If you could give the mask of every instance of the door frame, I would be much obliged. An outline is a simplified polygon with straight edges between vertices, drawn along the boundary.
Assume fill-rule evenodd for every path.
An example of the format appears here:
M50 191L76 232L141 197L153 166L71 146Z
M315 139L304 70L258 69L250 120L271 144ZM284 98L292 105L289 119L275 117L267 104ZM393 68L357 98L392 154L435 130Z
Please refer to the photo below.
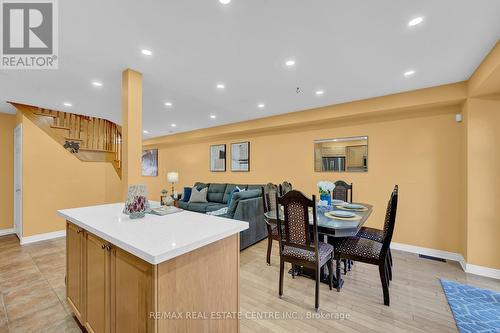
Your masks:
M14 199L13 226L14 232L20 240L22 239L23 221L23 195L22 191L23 187L23 171L23 147L22 124L20 124L15 127L13 135L14 135L14 176L14 190L13 188ZM19 203L17 200L16 177L17 173L19 173L19 190L21 193ZM16 165L16 147L17 143L19 145L20 155L19 161L19 165ZM19 205L19 216L17 216L16 207L16 203ZM15 223L18 222L18 225Z

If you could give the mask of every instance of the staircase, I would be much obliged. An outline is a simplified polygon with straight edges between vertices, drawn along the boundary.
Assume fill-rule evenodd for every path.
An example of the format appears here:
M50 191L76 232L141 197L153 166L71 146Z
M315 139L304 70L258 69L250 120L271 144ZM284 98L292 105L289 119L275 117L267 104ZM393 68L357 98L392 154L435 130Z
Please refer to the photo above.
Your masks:
M110 121L104 119L51 110L28 105L9 102L46 133L60 144L76 157L83 161L90 162L110 162L121 179L122 159L122 146L121 127Z

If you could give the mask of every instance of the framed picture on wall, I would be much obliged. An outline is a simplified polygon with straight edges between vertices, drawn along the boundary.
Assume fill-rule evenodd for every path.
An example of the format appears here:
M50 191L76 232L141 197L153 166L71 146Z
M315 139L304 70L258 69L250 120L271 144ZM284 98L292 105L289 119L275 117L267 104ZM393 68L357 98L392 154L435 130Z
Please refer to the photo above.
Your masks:
M213 172L225 172L226 170L226 146L225 144L221 144L219 145L211 145L210 148L210 171Z
M158 149L146 149L148 150L143 150L142 155L142 176L149 176L154 177L158 176Z
M231 171L240 172L246 172L250 171L250 151L249 153L250 146L250 142L242 142L238 143L231 143Z

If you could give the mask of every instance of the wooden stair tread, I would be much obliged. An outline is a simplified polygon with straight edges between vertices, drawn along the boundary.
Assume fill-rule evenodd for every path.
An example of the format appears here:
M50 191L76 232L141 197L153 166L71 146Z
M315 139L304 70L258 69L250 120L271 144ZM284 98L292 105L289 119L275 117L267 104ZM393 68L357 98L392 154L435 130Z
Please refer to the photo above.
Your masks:
M71 130L71 128L64 126L52 125L49 127L56 129Z

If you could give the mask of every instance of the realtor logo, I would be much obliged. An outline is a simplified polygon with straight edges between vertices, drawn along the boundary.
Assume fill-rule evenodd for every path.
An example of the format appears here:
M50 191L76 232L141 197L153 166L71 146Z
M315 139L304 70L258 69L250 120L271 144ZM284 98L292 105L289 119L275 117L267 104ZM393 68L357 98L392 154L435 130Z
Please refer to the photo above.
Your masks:
M0 53L1 59L0 68L5 69L57 69L58 63L57 9L56 0L34 0L30 1L0 0L0 16L2 20L1 29L1 49Z

